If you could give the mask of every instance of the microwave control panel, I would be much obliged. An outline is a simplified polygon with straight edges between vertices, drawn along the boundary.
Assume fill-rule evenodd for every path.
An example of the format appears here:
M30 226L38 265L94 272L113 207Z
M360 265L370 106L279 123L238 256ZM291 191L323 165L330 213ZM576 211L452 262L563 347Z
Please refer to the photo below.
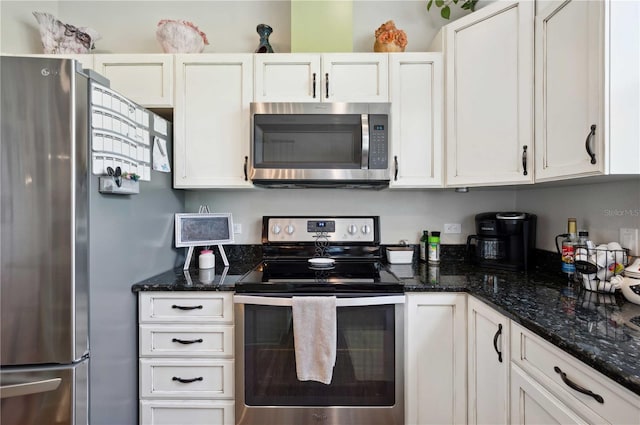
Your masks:
M384 114L369 114L369 169L388 169L388 150L389 140L388 115Z

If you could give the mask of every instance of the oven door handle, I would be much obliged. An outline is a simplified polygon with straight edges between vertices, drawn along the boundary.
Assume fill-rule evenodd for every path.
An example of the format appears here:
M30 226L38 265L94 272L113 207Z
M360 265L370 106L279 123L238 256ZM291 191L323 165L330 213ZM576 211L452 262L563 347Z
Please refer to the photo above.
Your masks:
M337 298L336 303L336 307L344 307L367 306L377 305L400 304L405 304L405 295L395 295L393 296L356 297L344 298ZM239 295L234 295L234 304L241 304L263 305L274 306L292 306L292 297L283 298L281 297L261 296Z

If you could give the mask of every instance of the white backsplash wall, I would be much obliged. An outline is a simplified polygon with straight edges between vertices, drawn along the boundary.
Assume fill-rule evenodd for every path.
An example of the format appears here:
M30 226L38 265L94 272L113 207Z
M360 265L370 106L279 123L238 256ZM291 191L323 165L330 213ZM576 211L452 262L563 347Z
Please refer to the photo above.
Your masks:
M242 233L235 235L235 244L260 244L262 215L379 215L381 223L381 239L384 244L398 243L402 239L406 239L411 243L417 243L423 230L437 230L442 232L444 223L461 223L462 234L441 234L442 244L465 244L467 235L475 233L474 218L476 213L490 211L511 210L515 209L515 192L513 188L484 190L472 188L468 193L456 193L452 190L384 190L378 191L339 189L256 189L244 191L213 191L194 190L186 192L185 212L195 212L201 204L209 206L212 212L231 212L235 223L242 223Z
M567 218L576 217L578 228L588 230L590 238L597 243L605 243L619 240L619 228L640 228L640 176L631 179L601 183L592 183L582 179L578 179L571 182L555 183L556 186L537 185L518 189L516 193L516 209L538 214L537 231L537 248L555 251L555 235L567 232Z

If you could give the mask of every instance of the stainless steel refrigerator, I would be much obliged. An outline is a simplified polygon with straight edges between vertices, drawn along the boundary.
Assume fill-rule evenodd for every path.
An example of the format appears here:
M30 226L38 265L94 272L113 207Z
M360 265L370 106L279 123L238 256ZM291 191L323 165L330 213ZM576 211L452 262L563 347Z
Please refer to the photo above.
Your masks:
M1 99L0 119L1 135L1 229L0 272L1 332L0 421L1 425L56 424L88 424L88 374L90 355L88 332L89 280L89 183L88 76L74 69L75 62L70 60L5 57L0 57Z

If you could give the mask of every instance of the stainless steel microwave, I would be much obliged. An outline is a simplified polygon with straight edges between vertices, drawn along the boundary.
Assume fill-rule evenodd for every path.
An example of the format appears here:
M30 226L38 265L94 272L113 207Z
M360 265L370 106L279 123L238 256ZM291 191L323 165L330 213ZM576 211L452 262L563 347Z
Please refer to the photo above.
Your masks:
M251 103L251 142L250 177L254 184L269 187L351 187L382 188L388 186L390 177L389 157L390 139L389 123L390 103Z

